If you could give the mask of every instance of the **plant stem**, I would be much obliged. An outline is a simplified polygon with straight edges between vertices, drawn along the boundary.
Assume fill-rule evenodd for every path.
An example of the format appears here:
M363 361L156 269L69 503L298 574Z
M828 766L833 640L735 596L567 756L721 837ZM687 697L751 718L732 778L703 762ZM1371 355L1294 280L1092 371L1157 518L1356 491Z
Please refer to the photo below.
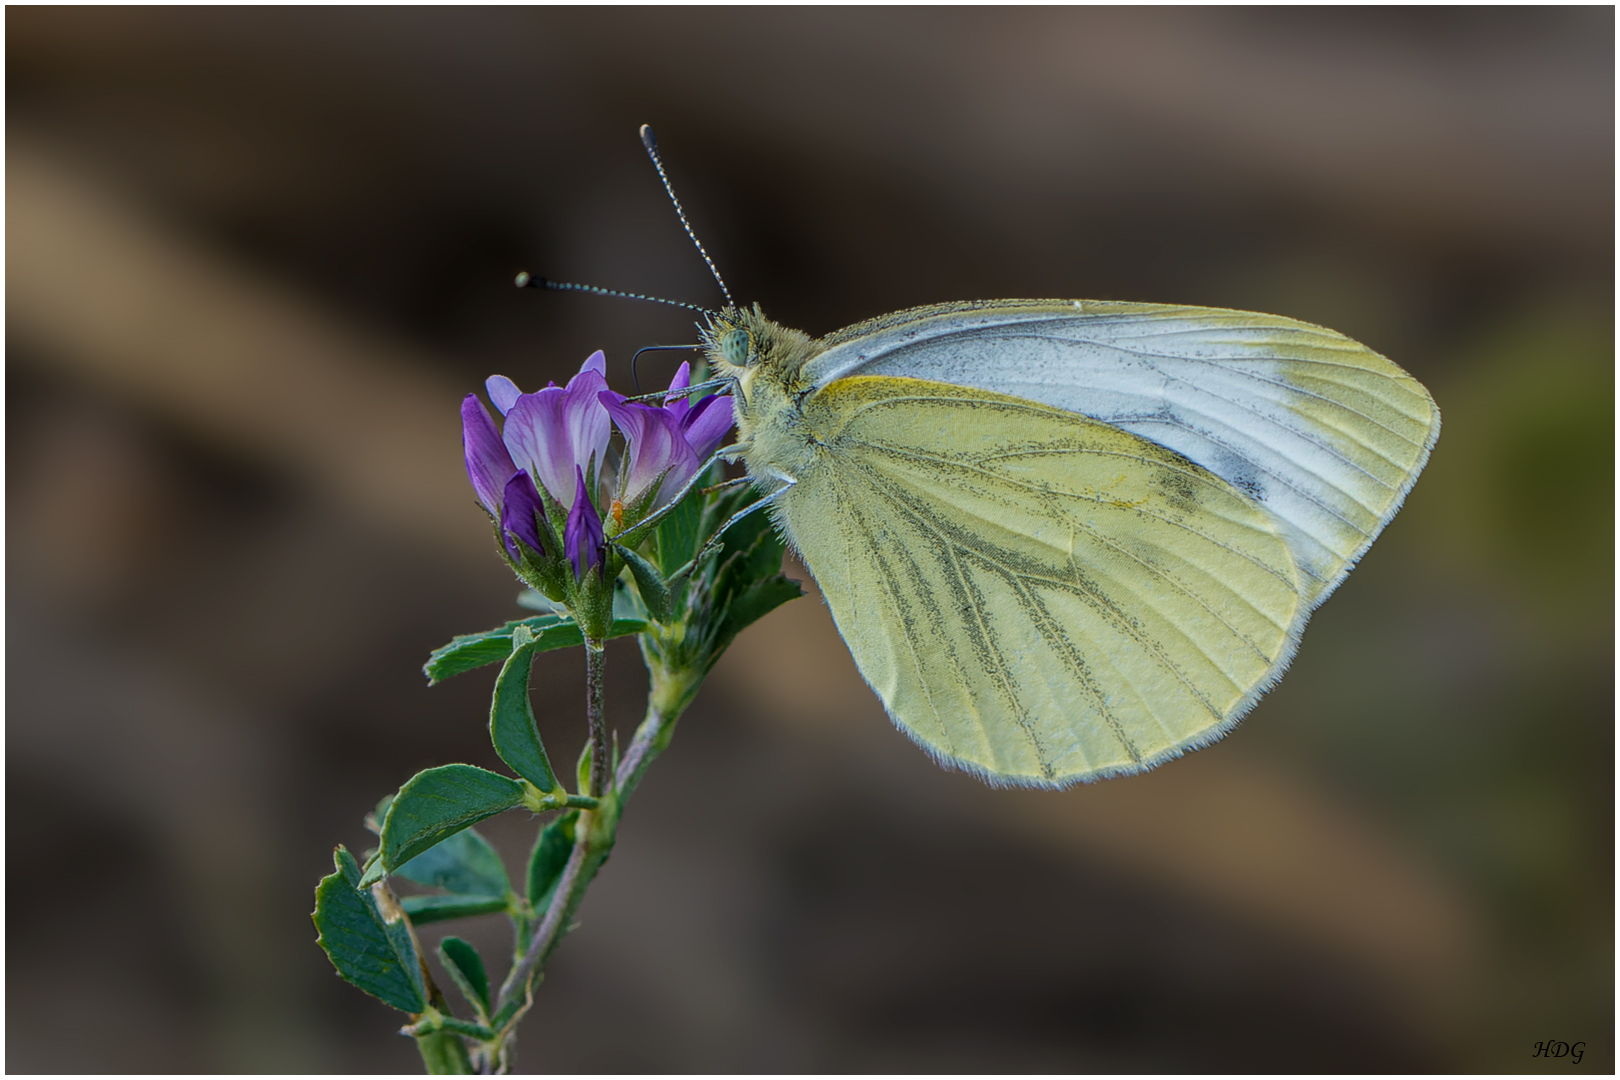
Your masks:
M653 761L668 745L673 733L676 717L664 715L653 702L649 701L647 712L619 766L615 782L617 796L621 804L628 799Z
M674 677L661 668L652 669L653 682L647 712L610 785L608 747L602 707L602 642L586 639L588 697L587 710L591 728L592 751L590 791L599 800L597 808L580 810L574 845L545 914L502 985L496 1007L496 1016L510 1011L510 1019L500 1024L503 1035L510 1032L528 1009L534 985L549 958L568 929L588 887L614 843L620 811L652 762L670 743L678 717L695 694L697 679Z
M465 1041L459 1034L451 1030L441 1028L415 1035L415 1039L428 1074L472 1074L476 1071ZM452 1016L450 1007L438 987L430 983L430 1008L440 1016ZM426 976L427 970L425 962L422 968ZM411 936L415 939L414 928Z
M594 809L582 809L576 828L576 839L550 904L523 953L514 964L500 990L496 1013L504 1011L512 1002L531 993L533 980L562 938L592 878L612 846L618 815L618 801L609 789L610 761L603 704L604 688L603 670L604 642L588 637L585 642L590 765L589 792L598 802ZM527 1002L502 1028L509 1030L528 1008Z
M454 1032L447 1030L438 1030L415 1037L427 1074L472 1074L474 1070L463 1038Z
M584 642L586 655L587 709L590 745L590 788L584 794L600 798L607 792L610 766L609 751L603 705L604 693L604 642L587 637Z

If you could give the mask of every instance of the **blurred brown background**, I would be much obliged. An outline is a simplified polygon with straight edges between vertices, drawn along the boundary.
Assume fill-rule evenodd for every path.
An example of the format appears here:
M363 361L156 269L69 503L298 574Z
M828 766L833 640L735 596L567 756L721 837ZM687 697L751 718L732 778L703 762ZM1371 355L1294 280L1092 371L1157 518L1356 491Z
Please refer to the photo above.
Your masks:
M399 1015L340 982L317 947L307 913L336 841L364 848L363 813L421 766L495 761L484 730L488 672L428 690L417 668L433 645L512 616L514 592L462 473L456 403L493 371L534 389L601 346L622 389L634 347L692 339L690 317L671 308L511 289L516 269L711 304L719 297L670 210L635 135L651 122L693 221L739 296L814 334L923 301L1017 296L1121 298L1274 311L1335 327L1386 353L1429 385L1446 418L1436 454L1406 508L1310 627L1291 673L1231 738L1153 773L1058 794L996 791L936 768L885 721L813 596L751 629L722 664L626 815L620 843L524 1025L519 1065L541 1071L1613 1070L1613 10L169 10L7 9L8 1070L15 1071L416 1071ZM552 654L535 675L547 740L568 761L581 743L579 656ZM642 672L633 645L610 656L610 706L622 731L639 719ZM517 869L533 826L509 814L487 830ZM1587 1042L1581 1065L1530 1058L1546 1039ZM465 932L498 954L505 923L489 917Z

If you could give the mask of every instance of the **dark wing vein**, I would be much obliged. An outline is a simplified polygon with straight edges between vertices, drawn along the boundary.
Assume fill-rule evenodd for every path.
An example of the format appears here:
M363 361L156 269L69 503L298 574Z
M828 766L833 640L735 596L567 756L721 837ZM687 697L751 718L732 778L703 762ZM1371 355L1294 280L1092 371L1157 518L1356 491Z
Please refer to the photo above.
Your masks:
M1218 720L1224 719L1223 714L1174 662L1169 660L1158 648L1143 637L1137 626L1101 591L1087 585L1083 576L1079 574L1073 583L1045 578L1053 587L1065 590L1084 602L1155 659L1169 672ZM865 472L872 486L885 490L899 507L915 519L928 522L963 549L976 554L982 559L1001 562L1003 573L1014 573L1012 564L1025 562L1016 553L999 549L993 551L980 551L960 539L948 524L939 523L933 514L868 466L849 458L849 463Z

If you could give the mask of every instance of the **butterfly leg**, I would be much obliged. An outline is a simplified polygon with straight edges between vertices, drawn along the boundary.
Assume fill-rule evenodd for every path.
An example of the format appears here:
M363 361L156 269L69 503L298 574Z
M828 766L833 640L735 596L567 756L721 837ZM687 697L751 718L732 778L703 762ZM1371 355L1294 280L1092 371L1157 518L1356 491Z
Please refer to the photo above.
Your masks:
M633 545L643 539L652 528L676 509L685 498L706 475L709 469L718 461L731 460L747 449L747 444L732 444L718 449L704 462L688 482L661 508L614 538L620 544Z
M793 486L797 482L787 478L781 487L738 511L717 528L709 539L691 560L669 576L668 580L673 581L691 573L711 554L721 546L725 532L732 526L746 517L770 504Z
M707 495L744 485L752 482L752 478L747 476L741 476L726 480L708 487L701 489L700 494Z

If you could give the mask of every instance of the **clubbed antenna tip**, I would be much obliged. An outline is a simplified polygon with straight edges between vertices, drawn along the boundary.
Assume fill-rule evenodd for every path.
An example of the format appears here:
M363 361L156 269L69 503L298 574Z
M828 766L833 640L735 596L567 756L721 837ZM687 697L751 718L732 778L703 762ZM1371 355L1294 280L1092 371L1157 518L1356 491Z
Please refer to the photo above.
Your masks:
M734 302L724 281L715 265L693 230L678 199L673 191L657 148L656 140L649 125L643 124L640 128L640 136L644 146L677 213L682 225L708 267L725 297L728 306L734 306Z

